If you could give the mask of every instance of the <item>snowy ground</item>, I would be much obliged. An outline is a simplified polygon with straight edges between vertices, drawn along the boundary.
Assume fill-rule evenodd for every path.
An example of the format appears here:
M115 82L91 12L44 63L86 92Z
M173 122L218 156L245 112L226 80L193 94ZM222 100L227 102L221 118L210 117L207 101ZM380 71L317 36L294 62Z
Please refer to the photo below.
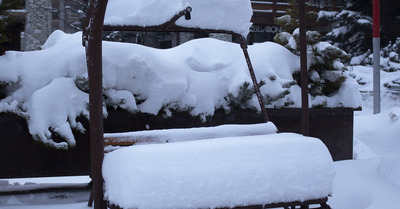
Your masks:
M355 112L354 129L354 160L339 161L334 163L336 170L336 176L333 183L333 193L328 202L332 208L339 209L368 209L397 208L398 204L397 200L400 195L400 154L397 150L400 150L400 103L398 94L388 93L383 87L382 98L382 113L376 115L372 115L372 96L368 93L371 89L371 78L369 73L365 73L370 70L363 67L355 67L352 72L356 75L356 79L362 79L365 84L359 88L363 91L363 111ZM12 195L0 195L0 209L14 209L18 208L25 209L80 209L87 208L87 201L89 197L89 190L78 192L63 192L16 194ZM83 185L89 182L89 176L78 176L80 177L48 178L16 179L0 180L0 187L4 192L6 188L26 188L70 185L75 186ZM400 76L398 72L388 74L383 72L382 76L383 82Z

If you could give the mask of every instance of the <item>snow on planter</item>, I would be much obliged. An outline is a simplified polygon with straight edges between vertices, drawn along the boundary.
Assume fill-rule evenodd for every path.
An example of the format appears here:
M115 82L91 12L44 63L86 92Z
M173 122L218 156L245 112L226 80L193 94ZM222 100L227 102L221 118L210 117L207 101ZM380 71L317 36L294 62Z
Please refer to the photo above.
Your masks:
M162 1L158 0L109 0L108 2L104 24L109 25L116 25L121 26L128 25L148 27L149 26L157 26L169 21L173 17L188 6L192 7L191 19L187 20L183 17L176 22L178 26L193 28L223 30L231 31L242 35L246 37L249 31L251 24L250 20L252 16L252 10L250 0L166 0Z
M290 133L275 134L243 137L220 138L162 144L140 145L123 148L105 155L103 166L103 175L105 182L105 199L123 208L151 209L194 208L207 208L240 206L295 201L301 201L326 197L331 194L333 178L335 174L333 162L328 150L322 142L318 139Z
M193 40L179 46L165 50L156 49L135 44L103 42L103 85L107 108L119 108L134 112L172 115L174 111L186 111L197 118L212 115L216 109L223 109L228 112L233 108L258 109L259 105L254 95L247 95L252 88L251 80L242 51L237 44L209 38ZM39 140L54 146L51 134L56 133L68 138L68 146L55 146L65 148L74 146L75 140L68 129L73 128L83 129L75 120L78 115L87 116L87 86L79 82L87 80L85 49L82 45L82 33L66 34L61 31L55 31L48 39L42 50L29 52L7 51L6 55L0 56L0 92L4 92L0 100L0 112L11 112L24 116L29 124L30 133L37 135ZM270 42L266 42L249 46L249 52L257 78L265 83L260 89L263 97L271 100L265 103L267 108L301 107L300 86L296 84L292 75L300 70L299 57L280 45ZM329 108L340 107L356 108L361 106L361 97L358 91L358 83L345 72L346 80L335 94L327 96L310 97L310 106L323 103ZM79 102L56 102L65 100L74 95L79 95ZM70 78L66 81L58 78Z

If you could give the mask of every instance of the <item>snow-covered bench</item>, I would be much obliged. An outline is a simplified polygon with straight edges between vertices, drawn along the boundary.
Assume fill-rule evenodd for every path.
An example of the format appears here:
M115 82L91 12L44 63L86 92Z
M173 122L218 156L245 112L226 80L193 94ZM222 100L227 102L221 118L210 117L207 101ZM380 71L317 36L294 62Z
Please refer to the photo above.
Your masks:
M298 206L306 208L316 203L318 208L330 208L326 203L327 197L331 193L334 174L333 161L325 145L318 139L290 133L275 134L273 123L268 124L252 125L242 127L235 125L185 130L183 129L119 134L107 134L105 138L112 136L117 136L125 142L134 142L138 144L113 151L105 155L103 165L103 175L105 187L105 199L111 208L163 209L186 208L265 208L282 207L286 208ZM199 137L207 135L211 137L218 135L227 137L199 140ZM251 136L231 136L239 133L256 134ZM132 140L136 137L145 139L149 136L151 140ZM264 126L264 131L256 130ZM255 132L249 132L251 126ZM118 141L114 139L107 144ZM162 138L163 132L167 138ZM196 141L185 141L188 139Z

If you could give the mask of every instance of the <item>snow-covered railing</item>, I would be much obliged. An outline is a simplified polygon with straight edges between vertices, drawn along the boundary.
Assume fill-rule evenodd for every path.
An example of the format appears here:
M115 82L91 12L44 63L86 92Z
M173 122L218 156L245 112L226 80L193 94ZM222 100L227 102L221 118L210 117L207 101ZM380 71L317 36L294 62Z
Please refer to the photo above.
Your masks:
M192 141L204 139L219 138L223 137L246 136L272 134L278 132L276 127L273 123L269 122L268 123L252 124L233 124L210 127L185 128L175 129L150 130L120 133L110 133L104 134L104 146L126 146L137 144L148 144L169 143L187 141Z
M228 31L239 34L246 37L252 24L250 20L253 14L250 1L246 0L170 0L166 1L152 0L109 0L108 3L104 21L104 26L137 26L146 28L163 25L171 20L176 15L190 7L191 9L190 14L191 18L180 17L174 22L179 28L210 30L221 30Z

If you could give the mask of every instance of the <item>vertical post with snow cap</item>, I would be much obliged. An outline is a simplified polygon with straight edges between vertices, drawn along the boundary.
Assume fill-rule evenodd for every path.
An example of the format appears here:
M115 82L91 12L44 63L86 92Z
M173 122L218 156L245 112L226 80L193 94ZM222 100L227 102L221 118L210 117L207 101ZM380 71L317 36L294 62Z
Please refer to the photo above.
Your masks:
M309 136L309 114L308 91L308 75L307 58L307 54L306 31L306 25L305 4L305 0L300 0L299 3L299 22L300 28L299 26L300 48L300 57L301 79L301 89L302 111L302 134L305 136Z
M381 108L380 105L380 72L380 0L373 0L373 94L374 114L380 113Z

